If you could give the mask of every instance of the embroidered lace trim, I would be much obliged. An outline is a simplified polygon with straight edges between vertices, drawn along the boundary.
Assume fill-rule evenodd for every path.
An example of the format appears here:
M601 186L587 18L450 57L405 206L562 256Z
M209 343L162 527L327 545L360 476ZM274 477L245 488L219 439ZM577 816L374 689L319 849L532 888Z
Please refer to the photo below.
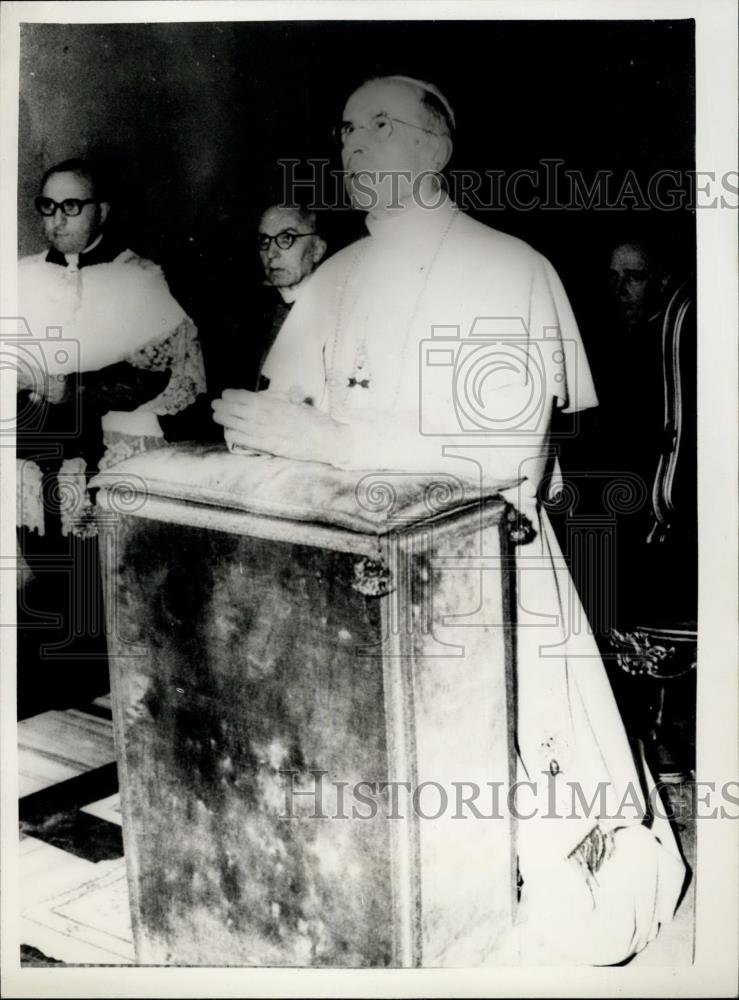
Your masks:
M179 412L194 402L195 398L206 390L205 374L202 351L194 322L185 316L175 331L165 337L151 341L135 351L128 359L133 365L141 369L159 371L170 369L171 376L166 388L156 397L141 406L139 410L152 412L157 415L171 415Z
M65 537L72 535L83 538L93 536L97 533L94 518L94 508L87 489L87 465L82 456L63 460L57 476L57 486L62 534Z
M131 457L149 450L166 446L167 442L163 437L144 435L134 435L119 431L106 431L104 438L106 448L105 452L99 463L99 470L104 471Z
M595 896L594 890L598 883L597 874L605 861L612 856L614 849L614 839L613 832L604 832L600 826L595 826L591 832L584 838L570 854L569 857L574 859L582 870L591 895Z
M41 536L45 534L44 521L44 510L42 486L43 477L41 470L36 462L30 460L16 459L16 515L18 527L25 527L32 531L36 531Z

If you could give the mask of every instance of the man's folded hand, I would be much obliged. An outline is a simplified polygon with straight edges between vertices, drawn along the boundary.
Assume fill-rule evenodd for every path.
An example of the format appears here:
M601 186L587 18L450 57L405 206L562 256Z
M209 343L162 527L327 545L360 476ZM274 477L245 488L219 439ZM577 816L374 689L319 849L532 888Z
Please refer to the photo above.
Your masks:
M224 392L221 398L213 401L213 419L224 428L226 443L231 447L253 449L288 458L333 464L336 456L345 449L348 428L305 402L294 402L279 394L271 392L254 393L247 390L229 389Z

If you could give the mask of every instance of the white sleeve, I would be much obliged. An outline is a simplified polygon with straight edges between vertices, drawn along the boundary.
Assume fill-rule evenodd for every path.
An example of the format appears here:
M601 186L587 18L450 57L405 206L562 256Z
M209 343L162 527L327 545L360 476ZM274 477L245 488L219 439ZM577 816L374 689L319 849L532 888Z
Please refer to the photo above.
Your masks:
M543 363L547 394L555 397L565 412L573 412L599 405L580 332L568 298L559 276L549 261L540 255L538 265L535 269L532 284L529 321L529 337Z
M487 489L507 487L526 479L538 481L546 447L546 436L508 437L505 441L486 436L484 440L464 436L432 435L421 433L417 411L375 412L362 410L346 415L344 422L349 428L347 445L343 453L335 455L332 465L347 470L373 469L443 476L448 474L470 476Z
M337 277L333 259L318 268L301 289L301 293L287 317L265 361L262 374L270 381L267 391L280 393L296 402L309 399L318 407L324 394L326 375L324 360L325 345L330 338L335 325Z
M262 373L269 381L268 392L275 392L290 398L296 403L309 399L315 402L322 397L324 380L322 346L320 339L320 330L311 322L312 318L309 312L301 308L302 303L297 303L281 328L264 364Z

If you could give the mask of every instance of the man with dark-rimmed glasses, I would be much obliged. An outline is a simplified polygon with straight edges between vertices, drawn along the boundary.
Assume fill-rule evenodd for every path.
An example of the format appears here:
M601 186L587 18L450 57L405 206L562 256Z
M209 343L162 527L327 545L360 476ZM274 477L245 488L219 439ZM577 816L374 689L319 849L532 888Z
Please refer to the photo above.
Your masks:
M90 168L81 161L70 160L51 168L42 178L41 193L35 200L35 206L42 219L44 232L51 246L48 261L61 263L58 258L66 254L88 254L101 244L103 232L103 227L109 215L110 205L107 194L96 181ZM83 264L89 263L89 258L83 258Z
M259 222L256 243L265 278L264 285L275 291L264 308L261 326L253 346L255 375L258 379L264 359L269 352L285 320L306 282L326 254L327 244L318 232L316 213L297 206L291 207L275 204L265 210Z
M100 170L91 162L76 158L52 166L42 178L40 194L34 201L50 249L19 261L19 307L33 338L43 343L49 329L58 330L70 349L35 351L37 365L19 371L19 389L31 391L31 401L46 407L66 400L84 404L85 418L66 450L78 448L90 469L101 461L106 465L164 437L158 417L173 415L188 406L205 387L201 353L194 324L172 296L160 267L127 248L107 227L111 206L110 194Z
M327 244L320 233L316 213L297 205L287 206L276 203L267 207L260 216L254 241L263 273L262 286L243 302L241 290L216 316L211 336L203 336L209 394L202 397L184 413L165 422L165 433L169 440L196 440L202 442L221 439L221 432L211 420L211 399L226 389L237 387L252 391L267 388L268 380L262 377L262 366L293 306L326 253Z
M36 576L23 578L27 593L20 610L19 700L22 713L67 704L85 695L93 696L106 690L105 649L94 543L93 507L86 488L91 475L143 449L165 443L160 419L185 409L206 387L196 327L170 292L160 267L130 250L107 230L112 200L101 174L88 160L70 159L54 165L44 174L35 204L49 248L18 261L18 293L22 342L18 371L17 452L21 502L18 511L21 552ZM26 605L56 615L61 632L50 635L24 619ZM69 661L69 671L47 671L43 651L48 644ZM68 573L49 576L48 560L69 551L76 553ZM91 660L91 670L78 668L82 659Z
M278 290L282 301L292 303L297 297L299 287L321 261L326 251L326 243L317 230L316 214L297 207L274 205L267 208L261 218L258 229L257 245L267 284Z

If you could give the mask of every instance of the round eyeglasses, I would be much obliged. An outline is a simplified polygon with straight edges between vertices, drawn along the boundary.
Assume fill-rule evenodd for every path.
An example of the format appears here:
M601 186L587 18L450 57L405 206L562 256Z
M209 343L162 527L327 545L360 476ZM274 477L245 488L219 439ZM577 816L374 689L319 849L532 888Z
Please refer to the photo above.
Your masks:
M82 199L70 198L57 202L52 199L47 197L40 196L35 199L35 206L37 210L42 216L49 217L53 216L60 208L66 217L74 217L79 216L84 206L97 203L97 199Z
M297 233L289 231L283 231L273 236L263 233L258 233L257 238L257 242L258 250L262 252L268 251L272 242L276 243L277 247L283 250L289 250L297 239L315 234L315 231Z
M393 133L395 124L399 124L414 128L428 134L438 136L443 134L424 127L417 124L396 118L385 112L380 112L372 118L367 125L358 125L352 122L344 121L333 128L332 133L335 140L342 148L358 129L364 129L373 141L381 143L388 141Z

